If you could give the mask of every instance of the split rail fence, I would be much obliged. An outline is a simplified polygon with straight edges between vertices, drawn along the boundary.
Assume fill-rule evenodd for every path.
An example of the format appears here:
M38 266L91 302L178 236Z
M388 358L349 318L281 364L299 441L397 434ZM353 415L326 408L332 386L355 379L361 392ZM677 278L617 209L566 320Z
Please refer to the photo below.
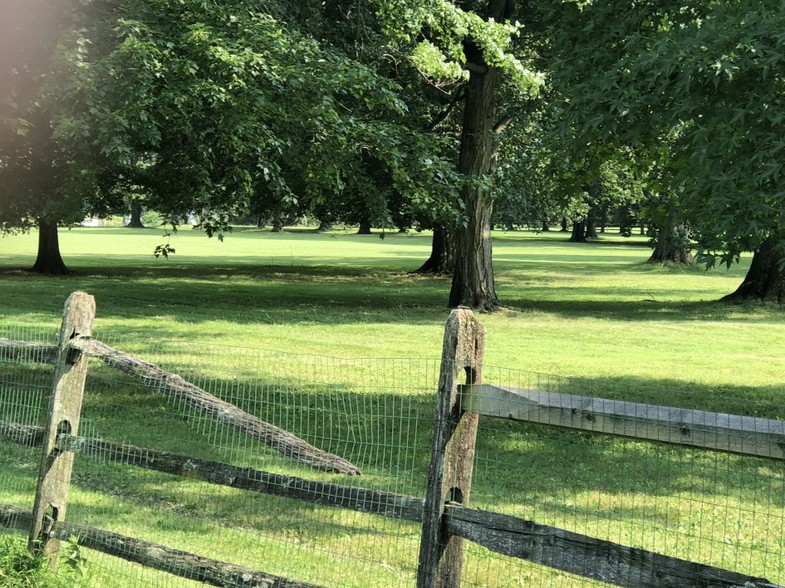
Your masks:
M270 423L149 362L134 357L91 338L95 305L91 296L78 291L67 300L58 346L0 339L0 360L55 365L46 426L0 421L0 441L42 448L36 495L31 510L0 502L0 527L27 531L30 549L44 554L56 565L61 542L75 536L81 546L194 581L220 586L316 586L311 582L208 557L69 520L66 513L75 457L118 461L125 467L162 472L259 495L269 495L411 523L419 527L418 558L411 582L420 587L449 587L482 582L482 571L467 580L464 574L467 549L481 550L567 573L570 578L628 587L719 587L772 588L785 577L780 563L770 568L778 575L771 580L730 569L596 537L506 513L471 506L480 418L503 419L504 427L518 427L518 422L573 431L580 436L610 435L644 443L652 442L755 458L754 468L770 470L769 487L776 485L768 514L756 518L774 537L777 548L765 548L768 559L785 559L783 465L785 458L785 423L781 420L599 398L537 389L483 384L485 329L468 309L453 310L445 327L434 420L423 496L336 482L342 478L361 481L362 469L347 458L319 448L283 428ZM80 435L80 422L89 356L136 379L177 405L185 406L293 462L324 474L308 478ZM526 585L524 574L488 573L484 585ZM523 480L530 465L523 459L517 467Z

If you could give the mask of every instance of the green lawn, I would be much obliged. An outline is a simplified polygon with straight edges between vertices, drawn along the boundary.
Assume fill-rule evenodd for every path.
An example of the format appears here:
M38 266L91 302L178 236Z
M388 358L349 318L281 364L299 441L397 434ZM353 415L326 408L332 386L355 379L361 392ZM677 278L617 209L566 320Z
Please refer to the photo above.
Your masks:
M54 278L28 274L36 248L33 234L2 239L0 335L56 333L64 300L75 288L88 291L97 298L96 337L170 367L235 403L361 465L365 475L351 483L418 495L423 489L432 414L433 383L440 350L450 279L409 275L430 253L428 235L357 236L346 230L327 233L238 230L221 242L185 229L171 238L177 253L167 260L151 257L163 234L157 229L79 228L60 233L63 256L74 275ZM579 393L784 418L781 378L785 374L783 312L768 304L724 305L716 301L739 285L749 261L725 271L646 265L649 252L641 238L626 240L611 234L593 245L567 244L563 234L495 233L494 248L498 292L506 308L479 318L487 326L486 381L524 387L544 384ZM751 573L766 574L783 584L783 469L776 463L487 420L481 427L473 496L475 504L608 539ZM92 524L311 581L341 585L372 570L375 581L359 579L352 585L412 585L418 527L274 499L253 496L113 465L80 461L71 513ZM284 464L201 417L174 412L165 399L97 367L86 402L84 432L162 449L345 483L339 476L313 474ZM471 585L589 585L547 570L498 560L473 547L466 574ZM26 505L33 469L29 450L13 447L0 458L0 500ZM6 390L4 414L36 419L40 408ZM115 571L108 559L91 554L101 586ZM26 376L30 388L46 390L46 372ZM262 550L251 548L260 534L269 539Z
M348 356L437 358L450 280L409 275L429 254L429 237L422 235L357 236L345 231L326 234L244 231L231 234L222 242L185 229L171 239L178 252L168 260L152 258L152 249L163 240L160 230L81 228L61 232L63 255L74 276L47 279L20 271L34 261L35 241L32 235L4 238L0 281L4 294L0 315L6 325L23 324L58 325L63 300L76 288L95 294L98 306L97 331L117 337L184 339L296 352ZM769 305L726 306L714 303L741 283L746 266L717 270L662 268L644 264L650 250L641 246L625 246L619 237L606 244L568 245L561 234L497 233L494 245L498 292L507 309L482 319L489 329L487 362L494 365L568 375L608 377L673 378L713 385L767 385L780 380L779 350L783 341L782 312Z

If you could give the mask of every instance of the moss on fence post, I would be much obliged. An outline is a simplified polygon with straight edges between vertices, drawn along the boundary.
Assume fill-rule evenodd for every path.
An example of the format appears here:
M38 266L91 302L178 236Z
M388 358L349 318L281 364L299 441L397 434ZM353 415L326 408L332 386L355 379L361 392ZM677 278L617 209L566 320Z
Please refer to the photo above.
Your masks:
M57 449L58 434L78 435L84 387L87 371L87 356L69 346L70 341L79 336L90 336L95 315L95 301L91 295L78 291L71 294L65 304L50 400L43 452L29 538L29 549L41 553L49 559L51 567L56 567L59 549L59 541L56 536L56 526L64 521L74 456L73 452Z
M460 584L464 550L462 538L449 534L444 523L445 503L456 502L465 506L469 504L477 428L479 414L462 411L458 389L459 381L464 373L467 384L481 384L485 341L485 330L469 308L461 307L452 311L446 323L443 347L431 458L424 510L417 584L418 588L458 588Z

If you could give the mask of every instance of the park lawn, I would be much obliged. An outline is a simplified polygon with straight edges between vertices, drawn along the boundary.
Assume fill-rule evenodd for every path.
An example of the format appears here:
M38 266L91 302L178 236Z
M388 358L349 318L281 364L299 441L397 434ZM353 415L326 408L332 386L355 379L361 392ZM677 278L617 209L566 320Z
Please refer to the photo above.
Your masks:
M0 316L5 326L34 324L56 328L64 299L75 289L84 289L97 297L96 330L104 337L134 341L172 339L348 357L439 357L449 279L409 275L429 255L428 235L358 236L346 231L318 234L306 232L237 231L221 242L187 229L174 234L171 242L177 251L169 260L152 258L153 247L165 240L160 230L81 228L61 232L64 259L75 275L55 278L31 275L20 270L33 264L35 245L33 234L2 239ZM506 309L482 318L489 330L486 360L491 365L571 376L613 378L672 379L714 386L767 386L780 381L785 365L778 354L784 343L783 314L771 305L751 304L736 306L715 303L741 282L747 265L705 272L702 268L665 268L644 264L650 250L642 246L625 246L617 235L606 243L579 245L566 243L562 234L502 233L495 235L495 263L499 295Z
M362 436L380 449L377 455L353 454L366 471L359 484L419 494L428 462L413 456L415 448L427 447L432 412L429 388L391 384L400 371L393 358L415 359L416 369L439 358L449 279L408 274L429 255L429 235L358 236L344 230L326 233L241 230L221 242L184 229L170 239L177 252L167 260L152 258L153 247L165 240L159 229L77 228L60 234L64 259L75 274L64 277L40 277L23 271L33 263L35 244L32 234L2 239L0 337L29 332L56 334L64 300L75 288L89 291L97 300L96 336L119 348L158 361L159 356L185 374L210 374L216 386L240 389L254 381L260 364L298 362L303 354L334 358L338 362L372 358L357 368L366 390L387 390L387 397L353 392L352 383L329 392L343 406L363 405ZM715 302L741 282L746 264L722 271L645 265L649 250L637 239L625 241L615 235L586 246L565 243L563 234L496 233L494 245L498 290L505 309L479 318L488 329L486 381L560 381L560 376L578 376L567 384L580 393L782 418L783 318L780 308L766 304L726 305ZM659 544L687 558L708 548L687 531L670 535L661 529L677 519L679 528L718 528L724 542L744 536L727 532L727 515L701 496L701 474L728 473L720 483L732 490L725 506L740 511L767 493L753 474L768 467L763 461L730 457L720 463L697 455L690 470L671 452L642 443L605 439L587 443L582 435L549 430L522 431L503 421L481 433L474 501L480 505L649 549ZM336 584L353 568L374 559L380 537L391 532L403 547L391 554L377 585L411 577L417 527L374 521L365 515L319 511L274 500L263 517L256 513L255 499L147 473L128 477L124 467L84 464L77 480L74 510L91 523L146 538L275 571L294 541L308 552L279 573ZM107 377L86 407L89 432L168 450L304 475L277 462L261 463L235 444L208 430L204 446L195 445L192 422L173 414L163 399ZM29 492L28 449L11 452L0 469L0 498L21 501ZM490 585L571 585L566 576L540 569L512 574L482 567L466 573ZM295 405L313 408L313 418L274 409L271 416L306 437L318 429L318 390L294 398ZM273 534L264 562L239 547L259 528ZM391 430L385 418L389 409L406 416L407 435ZM332 435L317 439L340 453L343 424ZM359 525L361 532L332 536L323 529ZM345 554L334 576L324 574L336 552ZM534 471L509 466L524 453L535 467ZM580 527L599 508L611 510L615 523L596 517ZM219 543L202 544L198 534L219 531ZM291 354L290 359L265 359L267 351ZM737 568L763 566L753 555ZM772 535L755 539L767 545L782 540ZM597 461L613 466L610 472L592 468ZM758 518L779 516L762 506ZM343 482L339 477L314 474L327 480ZM161 346L178 350L162 356Z

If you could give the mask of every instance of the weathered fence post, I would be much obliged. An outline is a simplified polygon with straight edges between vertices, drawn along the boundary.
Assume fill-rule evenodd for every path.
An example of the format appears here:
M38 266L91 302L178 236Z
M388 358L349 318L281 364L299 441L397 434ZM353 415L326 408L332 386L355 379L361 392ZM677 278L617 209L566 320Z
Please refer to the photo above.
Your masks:
M479 414L462 412L458 390L461 374L465 373L467 384L481 384L485 339L485 330L469 308L461 307L452 311L446 323L445 328L430 467L424 508L417 583L418 588L457 588L460 584L464 550L462 538L448 535L443 519L445 503L449 501L469 505L478 420Z
M91 295L78 291L71 294L65 304L48 414L48 422L33 513L33 522L29 537L29 549L47 556L51 566L56 567L59 549L59 540L55 537L54 526L64 521L74 456L71 451L60 451L57 447L58 435L63 434L77 435L78 431L84 387L87 371L87 356L69 347L70 340L78 336L91 336L95 311L95 301Z

